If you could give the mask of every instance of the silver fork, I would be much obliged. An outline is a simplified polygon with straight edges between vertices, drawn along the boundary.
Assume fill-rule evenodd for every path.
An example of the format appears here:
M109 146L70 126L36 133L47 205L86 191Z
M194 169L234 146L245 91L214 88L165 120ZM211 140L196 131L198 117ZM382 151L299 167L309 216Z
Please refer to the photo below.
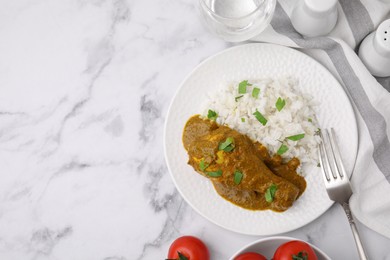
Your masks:
M320 145L319 153L320 163L327 192L330 199L341 204L347 216L355 241L360 259L365 260L367 259L362 243L349 206L349 200L352 194L352 190L350 182L343 165L338 147L336 143L334 130L331 127L330 132L326 129L320 131L322 142Z

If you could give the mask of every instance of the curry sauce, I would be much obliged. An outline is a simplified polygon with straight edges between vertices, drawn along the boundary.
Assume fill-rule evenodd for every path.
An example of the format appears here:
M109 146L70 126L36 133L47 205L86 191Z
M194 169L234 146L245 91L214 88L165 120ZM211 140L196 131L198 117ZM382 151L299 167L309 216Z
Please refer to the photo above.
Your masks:
M287 210L304 191L306 187L306 183L303 177L297 174L296 170L300 163L299 159L294 158L284 164L280 155L270 156L266 147L257 142L253 142L249 137L238 132L226 126L219 125L213 121L206 119L202 119L199 115L195 115L188 120L184 129L183 136L183 144L189 155L189 159L188 164L192 166L197 172L211 180L218 194L227 200L243 208L254 210L263 210L270 209L274 211L281 212Z

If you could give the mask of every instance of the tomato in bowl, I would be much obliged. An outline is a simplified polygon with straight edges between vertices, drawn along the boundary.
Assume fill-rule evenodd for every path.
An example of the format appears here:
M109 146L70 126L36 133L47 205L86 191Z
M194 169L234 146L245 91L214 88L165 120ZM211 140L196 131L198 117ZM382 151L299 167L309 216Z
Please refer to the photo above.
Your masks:
M291 241L297 241L294 247L299 244L299 239L289 237L277 236L275 237L271 237L260 239L249 244L245 246L236 252L229 260L235 260L239 256L243 254L248 252L252 252L257 253L263 255L267 259L271 259L275 258L275 255L277 251L282 245L287 244ZM283 254L290 254L288 253L299 254L299 252L308 254L312 252L306 248L301 245L298 247L298 251L291 251L290 247L282 249L284 250L279 252L276 257L283 257ZM318 260L331 260L331 258L325 254L325 253L315 246L307 242L303 241L306 244L310 246L314 252ZM281 260L284 258L278 258Z

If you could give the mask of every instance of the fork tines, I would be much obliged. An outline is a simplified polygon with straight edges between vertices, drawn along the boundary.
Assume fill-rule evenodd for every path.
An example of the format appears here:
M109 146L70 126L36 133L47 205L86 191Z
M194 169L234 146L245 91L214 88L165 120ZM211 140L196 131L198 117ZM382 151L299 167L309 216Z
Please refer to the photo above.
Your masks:
M336 180L339 178L342 180L346 176L347 176L341 159L340 152L338 146L336 142L335 135L333 128L331 128L330 131L324 129L320 132L320 136L322 140L319 151L319 158L322 170L327 181L331 181L331 177Z

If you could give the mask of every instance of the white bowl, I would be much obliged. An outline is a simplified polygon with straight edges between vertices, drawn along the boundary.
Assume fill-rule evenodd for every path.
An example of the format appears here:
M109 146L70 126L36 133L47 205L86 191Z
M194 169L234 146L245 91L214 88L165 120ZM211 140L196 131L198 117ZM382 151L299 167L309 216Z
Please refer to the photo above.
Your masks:
M248 252L255 252L259 253L263 255L268 259L272 259L273 256L277 248L284 243L294 240L299 240L308 243L312 247L316 254L319 260L331 260L331 258L325 254L325 253L315 246L305 241L298 239L290 237L278 236L274 236L276 237L271 237L260 239L251 243L251 244L245 246L235 253L229 260L234 260L234 258L243 253Z

